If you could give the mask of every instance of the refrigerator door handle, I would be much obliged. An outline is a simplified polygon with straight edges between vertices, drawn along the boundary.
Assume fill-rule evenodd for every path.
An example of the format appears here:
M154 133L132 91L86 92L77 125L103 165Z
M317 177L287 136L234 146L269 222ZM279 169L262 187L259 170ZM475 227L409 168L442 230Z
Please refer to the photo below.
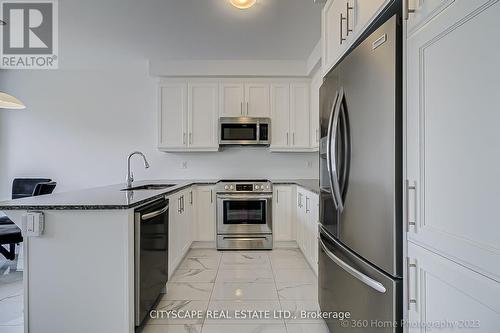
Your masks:
M337 135L339 127L339 122L341 107L344 97L344 91L342 87L337 97L335 109L333 114L332 129L330 141L330 166L331 172L329 172L332 185L332 190L336 199L336 207L340 213L343 211L344 207L340 186L338 178L337 161Z
M348 189L351 160L351 139L350 126L347 106L344 98L341 102L341 115L342 119L341 123L342 127L342 141L343 157L342 176L342 180L340 189L342 201L343 204L346 200L346 197Z
M381 293L385 293L386 289L381 283L369 277L350 266L332 253L326 246L322 240L318 239L321 247L329 258L345 271L357 279L373 289Z
M331 155L331 142L333 121L334 117L335 109L339 95L338 91L337 91L331 110L328 124L327 141L326 158L327 156L327 165L328 177L330 185L332 196L334 203L335 206L338 207L337 199L334 192L334 183L332 178Z

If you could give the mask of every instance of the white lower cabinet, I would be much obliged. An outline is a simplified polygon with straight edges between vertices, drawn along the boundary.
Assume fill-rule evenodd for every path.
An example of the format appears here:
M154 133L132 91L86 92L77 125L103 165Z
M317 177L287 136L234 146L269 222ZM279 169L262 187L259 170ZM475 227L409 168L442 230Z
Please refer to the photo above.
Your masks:
M296 227L296 237L297 243L307 261L316 273L318 273L318 246L317 242L318 232L319 200L318 195L297 186L297 188L295 215Z
M275 185L273 191L273 239L275 241L291 241L294 239L293 234L293 226L292 201L293 185Z
M193 241L214 242L216 239L216 219L215 194L214 185L197 185L195 192L195 205L193 226L194 224L193 237Z
M168 265L168 274L169 278L175 270L190 247L192 242L192 220L194 204L194 199L191 186L190 188L175 193L169 197L169 242Z
M413 243L409 241L408 246L407 286L409 292L407 302L409 306L408 312L409 318L408 333L418 333L431 331L448 332L468 331L475 332L498 332L500 320L500 283L486 277ZM438 325L448 325L440 329Z

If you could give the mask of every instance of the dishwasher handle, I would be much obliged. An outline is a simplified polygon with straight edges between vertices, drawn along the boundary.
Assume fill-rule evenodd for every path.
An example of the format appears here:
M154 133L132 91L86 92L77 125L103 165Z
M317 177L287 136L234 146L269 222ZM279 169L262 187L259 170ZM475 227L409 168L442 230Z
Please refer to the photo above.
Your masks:
M145 214L141 216L141 220L144 221L146 221L156 217L167 212L169 208L169 204L167 202L167 205L161 209L160 210Z

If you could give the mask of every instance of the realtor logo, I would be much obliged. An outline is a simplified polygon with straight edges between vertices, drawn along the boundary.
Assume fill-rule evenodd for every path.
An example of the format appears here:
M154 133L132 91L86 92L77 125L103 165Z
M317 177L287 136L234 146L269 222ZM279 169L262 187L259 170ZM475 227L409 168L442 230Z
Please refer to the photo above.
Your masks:
M8 0L1 0L1 20L6 23L0 27L2 30L1 57L0 68L7 69L56 69L58 66L58 43L57 0L34 0L30 1Z

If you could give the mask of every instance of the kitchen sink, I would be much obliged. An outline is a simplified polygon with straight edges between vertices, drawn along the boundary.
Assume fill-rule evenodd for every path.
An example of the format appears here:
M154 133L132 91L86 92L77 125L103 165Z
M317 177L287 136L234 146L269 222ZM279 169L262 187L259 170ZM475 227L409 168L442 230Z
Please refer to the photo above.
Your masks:
M147 185L143 185L129 188L122 189L121 191L127 191L146 190L160 190L175 186L177 185L175 184L145 184Z

